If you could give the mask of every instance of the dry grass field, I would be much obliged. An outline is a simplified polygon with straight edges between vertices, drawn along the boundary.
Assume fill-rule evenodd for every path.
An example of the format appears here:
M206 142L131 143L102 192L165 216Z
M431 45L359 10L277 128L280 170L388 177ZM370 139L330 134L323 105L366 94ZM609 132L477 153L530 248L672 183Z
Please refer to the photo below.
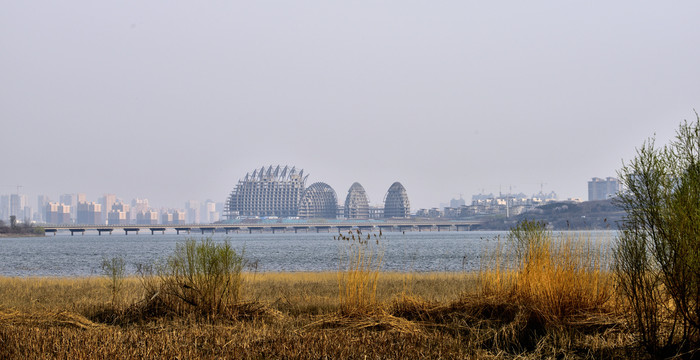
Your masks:
M318 273L252 273L239 271L225 277L204 278L202 274L177 280L177 275L131 276L116 282L114 277L69 278L0 278L0 359L27 358L35 359L168 358L188 359L205 358L267 359L271 358L336 359L468 359L472 358L559 359L646 358L618 305L610 275L601 266L596 252L576 241L528 241L517 255L492 253L479 273L390 273L381 271L381 249L368 242L348 241L347 263L338 272ZM199 293L202 297L193 297L193 288L206 288L206 282L229 285Z
M99 358L431 358L616 358L639 357L632 337L619 317L613 313L581 313L569 323L555 324L537 318L536 312L520 304L500 300L496 297L477 296L479 285L477 274L455 274L441 273L417 274L379 273L375 308L359 314L344 314L339 303L337 273L265 273L261 274L245 274L244 293L241 312L245 315L238 318L212 318L166 315L123 320L106 317L105 313L113 309L108 279L102 278L61 279L57 278L0 278L0 358L57 358L76 359ZM127 278L121 303L115 311L123 311L142 300L144 293L137 278Z

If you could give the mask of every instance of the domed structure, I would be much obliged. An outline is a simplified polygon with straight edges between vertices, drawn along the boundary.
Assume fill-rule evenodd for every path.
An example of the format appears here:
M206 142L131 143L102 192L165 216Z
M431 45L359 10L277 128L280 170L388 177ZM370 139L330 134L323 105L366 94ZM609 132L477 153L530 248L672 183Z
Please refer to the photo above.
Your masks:
M330 186L322 182L316 182L309 186L303 193L299 206L298 216L301 218L322 218L335 219L337 216L338 203L336 193Z
M290 169L287 165L283 168L270 166L254 170L252 174L248 173L244 178L239 181L227 200L225 207L225 216L230 219L240 216L279 217L297 217L299 203L305 188L305 183L308 175L304 176L304 170L297 171L294 166Z
M354 182L350 188L346 197L344 208L344 217L347 219L369 219L369 202L364 188L358 182Z
M384 218L406 218L410 217L410 205L406 190L400 182L396 182L392 184L387 193L384 200Z

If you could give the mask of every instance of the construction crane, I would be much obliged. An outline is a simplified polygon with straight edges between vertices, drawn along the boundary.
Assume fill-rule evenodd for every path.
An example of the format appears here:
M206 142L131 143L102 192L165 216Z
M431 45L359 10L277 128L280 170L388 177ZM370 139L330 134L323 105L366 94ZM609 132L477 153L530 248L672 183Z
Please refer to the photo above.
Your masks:
M0 185L0 187L15 187L16 189L16 193L18 196L20 192L23 187L22 185Z

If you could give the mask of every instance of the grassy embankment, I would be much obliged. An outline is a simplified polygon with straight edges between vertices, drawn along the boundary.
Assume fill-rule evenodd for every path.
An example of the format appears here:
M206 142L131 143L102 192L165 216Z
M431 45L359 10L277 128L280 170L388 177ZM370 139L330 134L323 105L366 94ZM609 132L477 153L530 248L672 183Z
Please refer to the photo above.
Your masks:
M228 285L193 294L192 288L204 288L210 277L169 272L146 277L127 277L115 287L115 278L0 278L0 358L346 358L622 358L642 356L617 304L611 276L606 272L598 247L585 240L569 237L555 238L550 233L527 230L523 233L513 232L508 246L487 256L479 273L381 273L382 247L378 238L343 238L344 258L337 273L246 273L233 266L234 273L215 283ZM183 264L170 260L171 269Z

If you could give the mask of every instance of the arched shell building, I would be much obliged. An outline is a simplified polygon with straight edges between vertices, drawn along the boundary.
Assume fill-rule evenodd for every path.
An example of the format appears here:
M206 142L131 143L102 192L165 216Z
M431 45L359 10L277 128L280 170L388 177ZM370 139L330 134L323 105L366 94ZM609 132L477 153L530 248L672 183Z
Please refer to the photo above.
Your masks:
M323 182L312 183L307 189L305 185L308 177L303 170L298 170L294 167L284 166L271 166L253 170L240 179L230 194L225 204L224 215L228 220L251 218L294 218L313 219L317 218L334 219L338 218L338 201L336 193L331 186ZM344 218L361 220L379 217L382 209L374 209L371 213L367 194L363 186L356 182L349 189L345 200L343 212ZM383 213L385 218L410 218L410 205L405 188L399 182L395 182L389 189L384 199L384 206Z
M344 217L347 219L369 219L369 202L364 188L358 182L354 182L350 188L346 197L344 208Z
M390 187L384 199L384 218L406 218L410 217L410 205L406 190L400 182L395 182Z
M297 171L295 167L274 167L255 169L252 173L247 173L245 177L239 181L229 196L225 205L225 216L230 219L240 216L275 217L296 217L298 213L298 207L305 188L305 183L308 176L304 176L304 170Z
M335 192L328 184L321 182L316 182L308 187L303 194L299 206L298 216L305 219L316 218L331 218L333 219L337 217L338 205L337 197Z

